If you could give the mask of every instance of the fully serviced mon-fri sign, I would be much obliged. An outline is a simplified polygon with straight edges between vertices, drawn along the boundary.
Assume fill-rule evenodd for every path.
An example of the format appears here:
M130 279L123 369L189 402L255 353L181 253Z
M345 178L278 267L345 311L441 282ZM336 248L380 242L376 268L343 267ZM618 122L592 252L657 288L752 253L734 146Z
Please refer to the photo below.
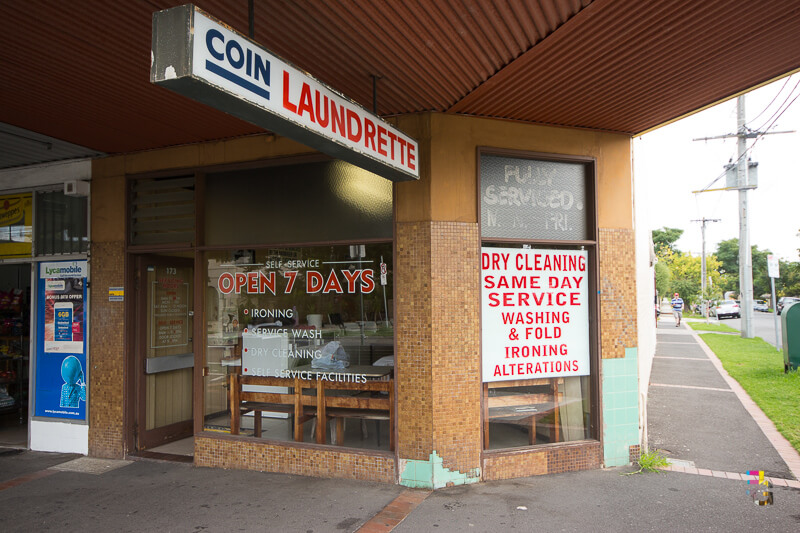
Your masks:
M590 374L587 252L583 250L560 250L501 248L483 247L482 252L482 341L483 381L487 382L584 375Z
M419 179L418 160L418 145L416 141L353 102L192 5L186 5L154 13L153 22L151 81L252 123L346 161L394 181Z

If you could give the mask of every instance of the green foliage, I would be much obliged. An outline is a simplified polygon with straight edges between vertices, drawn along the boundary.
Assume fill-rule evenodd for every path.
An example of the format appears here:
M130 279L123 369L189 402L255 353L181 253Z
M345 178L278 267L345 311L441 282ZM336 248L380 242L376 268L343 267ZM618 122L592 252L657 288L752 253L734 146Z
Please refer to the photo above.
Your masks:
M720 272L728 275L737 280L738 287L738 275L739 251L738 238L734 238L722 241L718 245L715 255L720 263Z
M715 256L721 262L720 271L723 275L721 287L722 292L729 291L739 292L739 242L737 237L719 242ZM769 278L767 274L767 256L772 253L768 250L761 250L755 244L751 248L753 284L755 298L771 291Z
M654 266L656 286L659 295L667 295L671 294L672 286L672 273L670 267L663 261L659 260Z
M660 294L669 296L675 292L679 293L687 305L691 302L698 302L701 298L701 272L702 258L664 248L661 248L657 254L660 261L656 264L656 285ZM721 279L718 271L719 263L714 256L708 256L706 260L706 271L712 282L712 286L716 287Z
M780 277L775 280L776 291L777 297L786 296L800 296L800 262L791 262L779 261Z
M627 473L623 475L633 475L645 472L662 472L661 469L669 465L667 460L659 451L644 451L641 455L638 461L639 469L636 471Z
M642 470L650 472L660 472L660 468L666 467L669 464L667 460L660 452L654 451L645 451L641 456L638 462L641 471Z
M669 228L665 227L661 229L653 230L652 235L653 242L656 253L659 253L660 250L668 250L672 252L679 253L681 252L675 247L675 243L685 231L677 228Z
M724 368L746 391L796 450L800 451L800 425L797 420L800 409L800 371L784 373L783 354L760 338L746 339L736 336L707 333L700 336L722 362Z

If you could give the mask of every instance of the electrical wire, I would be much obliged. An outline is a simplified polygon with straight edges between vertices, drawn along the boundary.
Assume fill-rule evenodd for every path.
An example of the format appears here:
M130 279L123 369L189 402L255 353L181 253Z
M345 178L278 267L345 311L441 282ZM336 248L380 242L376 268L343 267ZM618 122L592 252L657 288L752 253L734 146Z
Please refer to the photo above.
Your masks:
M792 77L790 74L786 79L780 89L775 95L768 105L763 108L761 112L751 119L748 123L751 123L757 119L767 111L777 99L778 97L783 91L786 87L789 81L790 81Z
M753 142L735 161L731 161L731 164L738 164L746 155L750 154L756 145L775 124L800 96L800 93L794 96L790 102L786 103L800 83L800 79L798 82L790 92L787 97L775 113L763 124L766 125L769 121L769 124L763 132L759 133ZM719 180L726 175L727 170L725 170L720 174L708 185L698 192L704 192L712 187ZM776 116L774 115L780 111L780 113ZM756 131L761 131L763 127Z
M787 105L783 112L781 110L789 99L793 94L800 84L800 79L798 81L789 93L786 98L783 102L776 110L769 119L768 119L759 127L753 131L762 131L765 125L771 121L780 110L780 114L778 117L783 114L783 113L788 107Z

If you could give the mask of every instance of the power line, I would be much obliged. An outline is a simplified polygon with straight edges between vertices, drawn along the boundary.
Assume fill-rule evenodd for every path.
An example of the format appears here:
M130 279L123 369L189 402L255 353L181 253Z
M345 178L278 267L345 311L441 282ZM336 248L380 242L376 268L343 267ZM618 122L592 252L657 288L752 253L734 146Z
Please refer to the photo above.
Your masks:
M790 81L792 77L791 75L787 77L779 91L778 91L770 102L767 106L765 106L763 110L753 118L749 121L752 122L757 119L769 109L772 104L776 101L778 97L783 91L786 87L789 81Z
M800 84L800 79L798 81L789 93L784 101L776 110L770 118L765 121L759 128L756 128L756 130L760 130L764 128L765 125L771 121L775 114L779 112L790 98L791 98L793 94ZM780 112L780 114L775 120L780 117L791 104L789 103L784 110ZM795 102L793 98L792 103ZM795 100L797 97L795 95ZM774 120L773 123L774 125Z
M774 132L766 131L751 130L747 128L745 133L727 134L710 137L695 138L694 141L704 140L704 141L738 137L750 138L755 139L753 143L743 151L739 149L739 156L734 162L731 157L729 164L738 165L741 160L752 151L760 139L767 135L773 134L794 133L794 131L778 131ZM767 130L774 126L775 122L787 111L800 95L799 92L792 100L768 126ZM727 170L725 170L708 185L704 188L698 191L692 191L696 193L705 192L720 179L727 174ZM800 85L800 80L797 84Z

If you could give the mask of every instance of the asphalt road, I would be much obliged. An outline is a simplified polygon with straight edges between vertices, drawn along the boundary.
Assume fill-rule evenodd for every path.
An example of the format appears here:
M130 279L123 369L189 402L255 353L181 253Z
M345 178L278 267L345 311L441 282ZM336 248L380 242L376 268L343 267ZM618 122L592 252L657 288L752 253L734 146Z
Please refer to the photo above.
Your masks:
M775 328L773 314L769 313L754 311L753 319L754 329L754 336L760 337L774 346L776 346ZM719 322L741 331L741 319L731 318L725 318ZM781 317L778 315L778 333L781 334ZM717 320L714 318L710 318L711 321Z

